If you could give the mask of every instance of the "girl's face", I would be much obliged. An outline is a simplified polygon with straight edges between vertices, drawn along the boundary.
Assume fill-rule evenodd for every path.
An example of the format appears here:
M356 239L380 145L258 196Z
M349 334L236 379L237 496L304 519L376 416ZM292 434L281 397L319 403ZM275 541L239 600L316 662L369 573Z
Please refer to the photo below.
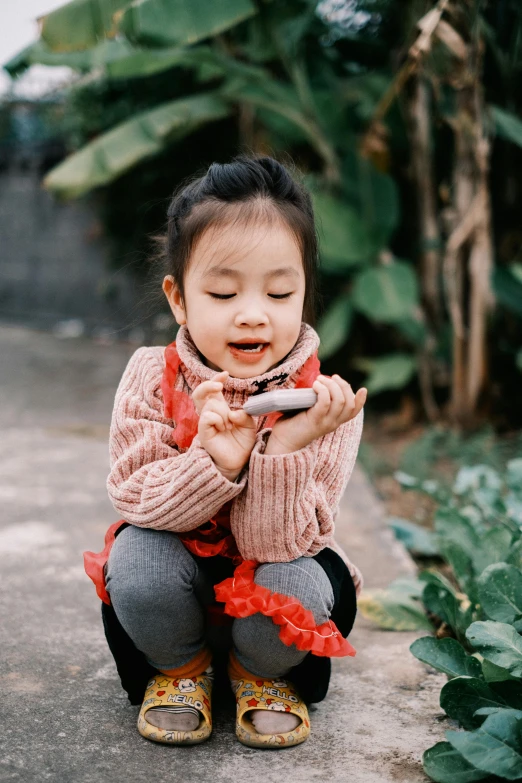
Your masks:
M301 252L293 233L279 220L242 229L235 226L214 227L206 230L193 249L185 277L185 305L171 276L164 277L163 288L178 324L185 324L206 365L216 371L227 370L232 377L245 378L260 375L277 366L292 349L297 341L301 327L305 290L305 280ZM265 344L260 352L233 348L233 343L249 340Z

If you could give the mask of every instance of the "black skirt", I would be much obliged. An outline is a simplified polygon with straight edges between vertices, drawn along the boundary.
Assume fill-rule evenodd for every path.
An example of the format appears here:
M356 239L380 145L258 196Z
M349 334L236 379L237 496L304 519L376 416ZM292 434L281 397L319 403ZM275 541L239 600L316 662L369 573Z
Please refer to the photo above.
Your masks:
M138 650L121 625L112 606L102 602L102 617L105 634L110 650L114 658L123 689L127 692L130 703L134 705L141 704L148 680L158 672L148 663L143 653ZM334 622L343 637L347 638L353 627L357 609L355 586L349 570L340 556L328 547L312 557L324 570L332 586L334 598L334 603L330 619ZM327 694L331 672L331 658L308 653L300 664L293 668L287 676L296 686L306 704L321 702ZM203 558L193 555L200 566L212 580L214 584L233 575L234 567L230 559L219 556ZM221 662L214 661L214 665L218 673ZM124 524L118 530L116 535L128 525Z

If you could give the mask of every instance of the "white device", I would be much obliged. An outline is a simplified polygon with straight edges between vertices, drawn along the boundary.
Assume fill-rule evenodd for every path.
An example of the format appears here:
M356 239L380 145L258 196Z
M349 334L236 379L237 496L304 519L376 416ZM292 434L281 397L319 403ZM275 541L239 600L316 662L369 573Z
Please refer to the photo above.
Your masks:
M258 395L250 397L242 408L250 415L255 416L262 415L276 411L281 412L293 410L303 410L312 407L317 402L317 394L312 388L304 388L300 389L277 389Z

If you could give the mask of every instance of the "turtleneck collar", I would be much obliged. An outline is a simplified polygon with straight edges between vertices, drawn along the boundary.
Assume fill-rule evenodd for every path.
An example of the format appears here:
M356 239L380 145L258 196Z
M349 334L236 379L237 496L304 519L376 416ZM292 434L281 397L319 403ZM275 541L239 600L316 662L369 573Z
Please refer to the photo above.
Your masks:
M227 397L227 391L234 396L249 396L278 388L292 388L301 367L318 349L320 341L318 334L309 324L302 322L300 332L296 343L290 352L280 364L263 374L249 378L241 378L229 377L224 385L223 392ZM202 382L210 379L217 373L202 362L197 348L186 326L180 325L176 337L176 348L181 361L181 369L188 385L192 391Z

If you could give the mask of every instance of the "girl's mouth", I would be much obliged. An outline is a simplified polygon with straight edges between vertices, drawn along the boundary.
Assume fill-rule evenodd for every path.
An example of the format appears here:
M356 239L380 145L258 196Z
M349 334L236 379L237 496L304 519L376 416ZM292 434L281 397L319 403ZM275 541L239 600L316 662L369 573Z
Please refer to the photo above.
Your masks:
M251 363L257 362L266 352L269 345L268 343L238 344L229 343L229 347L231 352L234 357L244 362Z

